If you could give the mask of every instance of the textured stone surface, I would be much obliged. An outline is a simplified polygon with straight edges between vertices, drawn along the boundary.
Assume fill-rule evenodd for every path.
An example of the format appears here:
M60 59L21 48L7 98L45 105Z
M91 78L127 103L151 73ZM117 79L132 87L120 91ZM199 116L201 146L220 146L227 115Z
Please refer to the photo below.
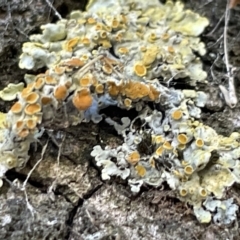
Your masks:
M13 239L21 240L34 239L63 239L66 235L67 229L65 224L69 216L69 213L73 207L63 196L56 196L52 201L49 195L38 190L37 188L27 185L26 189L29 203L32 205L29 209L27 206L26 197L23 191L20 190L17 183L11 187L7 186L2 190L0 197L0 238L8 240Z
M163 240L172 239L176 240L185 239L223 239L231 238L237 233L236 229L229 230L227 229L224 230L216 226L212 225L207 226L201 225L192 217L190 209L182 203L176 201L170 192L162 190L162 192L151 190L143 193L139 196L135 196L128 195L124 186L114 184L103 187L92 195L88 200L84 201L82 207L78 209L73 221L72 231L69 240L82 239L136 239Z
M83 133L88 129L94 131L95 126L90 127L83 124L82 128L75 129L71 134L71 130L63 136L60 131L51 134L51 139L43 159L33 172L31 175L31 180L42 184L53 193L57 193L62 195L74 205L78 204L79 199L83 198L97 188L102 184L99 178L97 170L90 166L91 162L91 158L89 152L91 143L96 142L94 134L87 137ZM35 156L29 162L26 167L20 170L20 173L27 175L32 168L41 157L40 151L32 154ZM57 147L54 143L60 145Z

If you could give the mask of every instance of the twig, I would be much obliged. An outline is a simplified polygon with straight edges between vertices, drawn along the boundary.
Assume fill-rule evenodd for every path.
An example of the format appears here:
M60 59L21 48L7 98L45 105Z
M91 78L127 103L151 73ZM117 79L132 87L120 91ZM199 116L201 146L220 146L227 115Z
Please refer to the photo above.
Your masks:
M225 19L224 34L223 33L224 39L224 49L225 61L227 72L228 77L230 77L230 71L229 60L227 44L228 43L227 40L228 24L230 17L230 11L228 7L228 3L227 5L225 15Z
M26 189L26 185L31 175L38 165L43 159L45 153L48 145L48 144L49 139L46 144L44 146L41 153L41 157L33 167L29 173L28 173L27 177L23 183L21 190L23 191L25 195L25 199L26 201L27 207L30 211L33 217L35 211L33 207L30 203L28 199L28 197Z
M214 47L216 45L222 40L223 36L223 33L216 41L216 42L211 45L207 46L210 48Z
M27 177L24 182L23 184L23 188L25 188L28 181L31 175L36 168L43 159L44 155L46 151L46 149L48 145L49 140L47 140L47 142L44 146L41 153L41 157L33 167L29 173L28 173Z
M108 66L115 72L120 79L123 79L123 75L114 68L110 61L106 58L103 59Z
M212 36L215 31L217 30L221 23L224 18L225 14L224 16L224 13L218 22L215 26L213 30L207 34L205 35L208 36Z
M75 75L76 76L79 78L80 78L86 74L89 70L92 65L96 62L104 57L106 55L100 55L96 57L87 63L80 69L78 71Z
M56 16L61 20L63 18L61 16L56 9L49 0L45 0L46 2L53 11Z
M228 91L224 86L220 85L219 87L223 95L228 106L232 108L236 106L237 102L236 90L235 87L234 82L234 78L233 73L235 69L231 66L230 67L229 61L228 50L227 45L228 47L227 37L228 27L228 23L230 18L229 1L228 2L226 8L225 17L224 36L224 47L225 63L227 72L228 80Z
M211 75L213 80L216 80L217 78L214 73L214 67L216 63L219 59L219 54L217 54L217 56L214 61L210 68Z
M55 189L56 185L57 182L59 177L59 172L60 160L63 144L64 143L66 136L66 135L65 133L60 144L58 144L59 150L58 149L57 163L58 167L57 168L56 177L54 181L53 181L51 185L48 189L48 194L51 194L49 195L53 197L51 198L54 198L52 194L54 189Z

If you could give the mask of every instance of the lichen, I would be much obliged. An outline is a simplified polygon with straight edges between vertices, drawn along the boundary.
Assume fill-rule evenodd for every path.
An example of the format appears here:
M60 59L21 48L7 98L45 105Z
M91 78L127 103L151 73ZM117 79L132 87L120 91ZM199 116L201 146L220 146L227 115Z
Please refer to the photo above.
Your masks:
M10 83L7 87L0 91L0 98L5 101L11 101L15 99L16 99L17 95L21 90L22 92L23 86L24 88L24 83L14 84Z
M214 211L202 209L211 196L215 202L221 200L227 188L235 182L239 183L240 168L239 159L240 155L239 134L234 133L229 137L220 136L212 128L201 123L201 108L205 106L208 96L202 91L185 89L177 90L168 85L173 79L178 83L184 78L188 85L195 86L199 83L206 83L207 74L202 68L200 57L206 53L205 46L198 37L209 23L207 19L189 10L185 10L182 3L169 1L163 4L156 0L152 1L95 0L89 2L85 12L76 10L70 14L69 19L62 19L56 23L46 24L41 27L43 33L30 36L31 42L24 43L19 63L20 68L35 70L45 67L46 71L35 76L25 75L27 86L17 92L17 100L6 115L6 123L0 133L0 177L3 177L6 171L14 167L20 168L27 162L30 145L40 137L45 127L55 123L65 127L91 121L97 123L104 119L123 137L123 143L117 147L107 146L103 149L100 145L94 146L91 154L100 170L102 179L108 180L116 176L127 182L132 192L137 193L144 186L160 187L165 181L180 200L192 204L197 218L201 222L219 221L225 224L235 220L236 207L230 199L224 202L225 209L218 206L218 213L214 216ZM135 108L139 115L133 120L124 115L121 124L99 112L109 106L115 106L127 110Z

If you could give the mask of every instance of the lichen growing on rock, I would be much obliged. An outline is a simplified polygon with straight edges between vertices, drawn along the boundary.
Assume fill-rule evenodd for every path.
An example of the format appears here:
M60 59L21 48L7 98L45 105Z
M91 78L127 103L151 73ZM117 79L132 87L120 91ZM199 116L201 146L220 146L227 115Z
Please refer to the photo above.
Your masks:
M65 127L91 121L98 124L104 117L100 111L109 106L116 106L123 109L135 108L138 113L137 117L131 121L126 115L119 124L109 117L105 120L123 136L124 142L115 148L95 146L91 153L101 171L104 180L117 176L128 182L132 192L139 192L142 185L158 187L165 181L180 200L192 204L199 222L211 222L212 212L202 209L202 204L211 200L222 199L226 188L239 181L239 162L240 152L239 141L240 137L238 133L234 133L229 137L221 137L210 127L200 123L201 107L205 106L208 97L204 92L195 90L179 90L167 87L172 80L181 81L184 77L189 85L195 86L199 83L206 83L206 73L198 56L206 53L205 47L198 37L208 24L208 20L189 10L183 10L183 3L168 1L163 5L156 0L149 3L145 1L96 0L89 3L86 11L75 11L70 14L69 19L63 19L57 22L42 26L42 33L30 36L31 41L23 44L23 52L20 58L19 67L31 70L47 67L45 72L34 76L26 75L27 86L17 93L17 101L7 113L5 128L0 130L0 178L8 169L22 167L29 158L28 153L31 144L41 136L45 127L61 120L61 126ZM225 223L233 220L237 208L230 199L225 201L226 208L224 212L217 204L218 212L214 217L218 222ZM154 110L149 106L149 101L157 106ZM137 121L142 123L140 128L135 125Z

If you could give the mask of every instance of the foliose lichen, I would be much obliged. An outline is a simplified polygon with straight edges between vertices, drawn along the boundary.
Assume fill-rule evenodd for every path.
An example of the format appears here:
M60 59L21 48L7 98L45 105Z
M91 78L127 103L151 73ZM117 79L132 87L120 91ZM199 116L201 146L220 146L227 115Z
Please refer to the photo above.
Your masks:
M225 224L235 220L237 208L231 199L222 200L226 189L235 183L239 183L240 161L239 133L234 133L229 137L220 136L210 127L200 122L201 109L207 102L207 96L203 91L189 90L177 90L167 85L173 80L179 81L186 78L189 85L195 86L199 83L206 83L207 74L202 68L200 57L206 53L205 47L198 37L209 23L207 19L189 10L185 10L182 3L169 1L162 5L158 0L150 1L96 0L89 2L86 11L75 11L70 14L69 19L63 19L55 23L42 25L42 33L30 36L31 41L23 44L23 52L20 58L19 67L32 70L47 67L47 72L34 76L26 75L27 86L16 95L18 100L7 113L5 127L0 132L0 178L8 169L22 167L29 158L28 153L30 145L40 137L46 126L55 122L65 127L87 121L100 122L103 118L100 110L112 105L128 110L135 108L139 115L131 121L126 115L122 120L122 125L107 117L106 122L115 127L118 133L123 136L123 144L115 148L95 146L91 153L101 171L104 180L117 176L128 182L132 192L139 192L142 185L158 187L165 181L180 200L193 205L195 214L200 222L210 222L212 218L216 222ZM155 110L147 105L151 102L158 106ZM136 120L141 121L141 127L136 127ZM210 207L210 203L215 205L214 210Z

